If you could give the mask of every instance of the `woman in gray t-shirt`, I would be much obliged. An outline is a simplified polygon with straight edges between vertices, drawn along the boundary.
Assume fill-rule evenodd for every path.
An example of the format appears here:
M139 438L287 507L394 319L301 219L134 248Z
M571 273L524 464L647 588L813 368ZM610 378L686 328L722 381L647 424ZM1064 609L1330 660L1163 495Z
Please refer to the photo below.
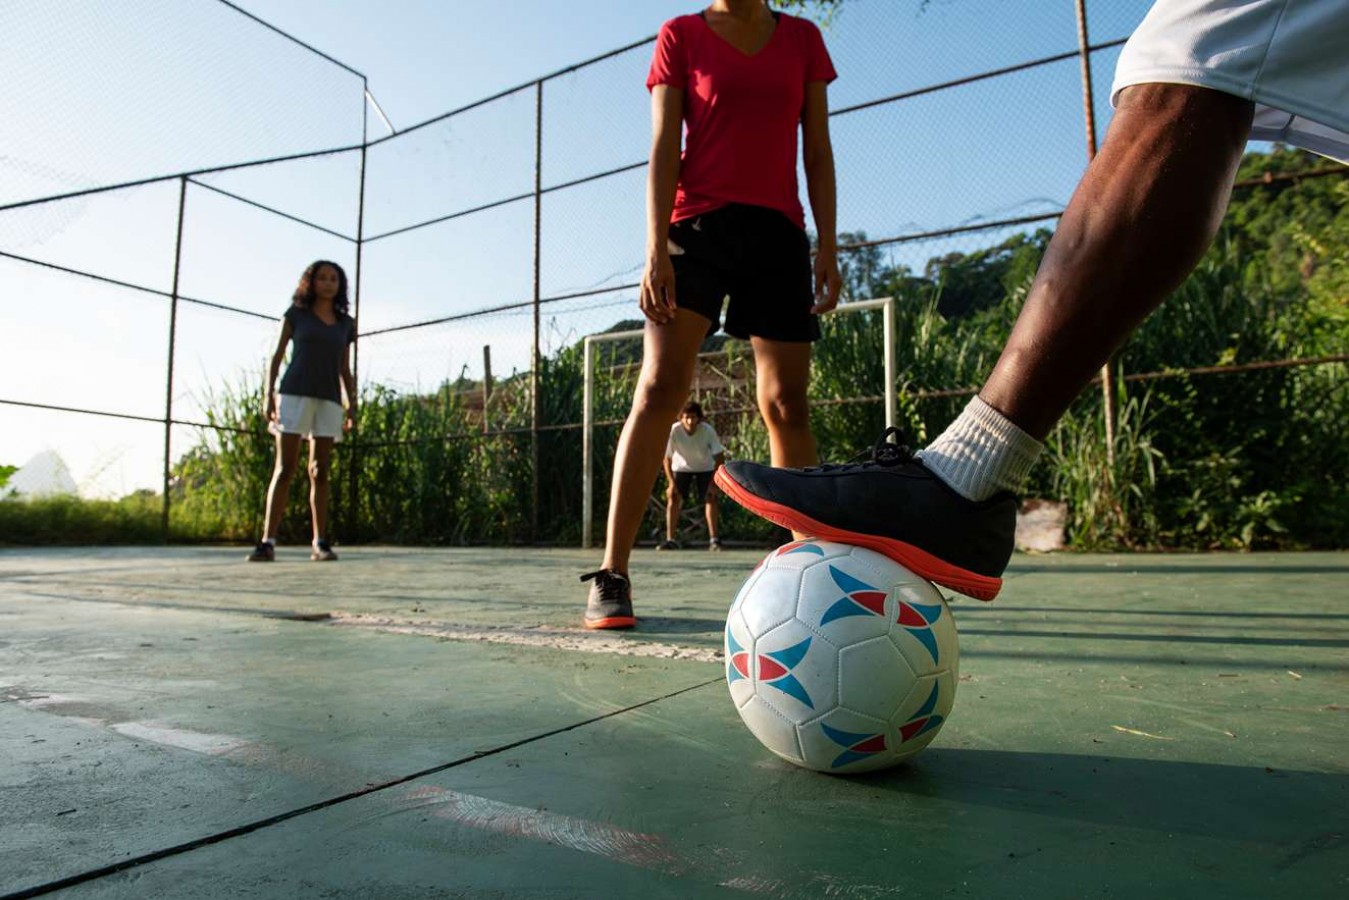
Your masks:
M313 543L311 560L336 561L327 533L330 465L333 445L355 424L356 390L350 363L350 348L356 337L355 321L348 313L347 278L341 266L323 259L307 267L293 297L293 305L284 313L277 345L269 369L265 413L269 429L276 437L276 462L267 497L267 510L263 538L248 557L249 561L273 561L275 552L275 541L299 458L301 440L308 437L311 449L309 466ZM290 361L276 391L277 376L288 347L294 345ZM344 388L347 402L345 413L342 404Z

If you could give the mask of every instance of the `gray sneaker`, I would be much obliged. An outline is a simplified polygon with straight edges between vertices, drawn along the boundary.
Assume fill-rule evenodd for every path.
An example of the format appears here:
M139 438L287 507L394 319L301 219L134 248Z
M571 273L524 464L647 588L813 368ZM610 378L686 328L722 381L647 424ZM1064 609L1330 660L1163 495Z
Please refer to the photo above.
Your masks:
M582 575L580 581L592 581L584 621L585 627L592 629L624 629L634 627L636 622L632 606L630 581L626 576L608 569L603 569Z
M315 543L312 548L311 557L311 561L335 561L339 558L332 549L329 540L323 539Z

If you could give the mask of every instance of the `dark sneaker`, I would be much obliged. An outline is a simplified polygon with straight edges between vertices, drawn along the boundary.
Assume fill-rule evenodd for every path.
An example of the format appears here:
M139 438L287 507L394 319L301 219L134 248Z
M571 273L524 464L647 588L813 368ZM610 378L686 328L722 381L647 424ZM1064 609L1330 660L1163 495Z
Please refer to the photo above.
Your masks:
M680 549L680 544L676 541L667 539L656 546L656 551L668 551Z
M246 558L248 562L272 562L275 558L275 549L272 543L266 541L260 541L255 548Z
M710 538L708 549L713 552L720 552L723 548L722 543L719 538Z
M910 455L908 448L887 441L897 430L889 427L871 452L869 462L799 469L780 469L743 461L731 461L717 470L716 483L736 502L765 519L816 538L859 545L882 553L928 580L981 600L993 600L1002 586L1001 576L1013 551L1017 500L1007 491L980 503L964 499Z
M325 539L313 543L311 554L311 561L335 561L339 558L332 549L329 541Z
M633 627L636 623L632 606L630 580L625 576L607 569L581 575L580 581L592 581L584 621L586 627L592 629L620 629Z

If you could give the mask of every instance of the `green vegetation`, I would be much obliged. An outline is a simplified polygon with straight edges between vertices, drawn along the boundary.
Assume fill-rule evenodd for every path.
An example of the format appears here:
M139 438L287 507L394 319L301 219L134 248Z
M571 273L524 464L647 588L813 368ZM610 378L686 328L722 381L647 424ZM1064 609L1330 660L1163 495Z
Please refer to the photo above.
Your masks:
M1349 377L1344 363L1183 376L1178 370L1343 354L1349 341L1349 179L1333 176L1273 181L1238 190L1221 234L1197 270L1129 342L1117 361L1124 376L1164 372L1168 377L1121 381L1113 456L1106 451L1100 388L1088 389L1049 439L1046 457L1033 473L1028 495L1064 500L1070 508L1069 541L1079 549L1349 547ZM339 449L333 475L334 533L344 540L426 544L579 542L581 515L581 346L579 341L541 360L538 502L532 463L530 378L518 373L497 382L488 405L491 433L484 433L481 387L461 378L428 395L399 393L375 384L364 388L358 440ZM916 447L928 442L963 407L968 395L928 396L929 392L976 387L992 365L1022 303L1051 232L1037 229L975 251L933 256L919 272L888 263L877 247L845 254L845 276L850 297L896 296L899 422ZM170 536L177 540L252 540L258 533L274 451L262 423L260 389L240 381L210 399L212 430L175 463ZM880 312L826 317L816 350L812 418L824 459L839 461L868 449L883 428ZM157 539L161 499L148 494L105 504L76 501L0 502L0 542L143 541ZM714 338L705 343L698 395L734 457L767 459L767 438L754 407L753 362L744 343ZM595 452L595 516L600 539L616 440L635 384L640 350L635 342L598 344ZM1240 179L1326 168L1315 156L1282 150L1246 158ZM726 503L723 532L739 539L770 539L771 527ZM307 540L306 480L299 477L283 539ZM645 537L661 526L653 513Z

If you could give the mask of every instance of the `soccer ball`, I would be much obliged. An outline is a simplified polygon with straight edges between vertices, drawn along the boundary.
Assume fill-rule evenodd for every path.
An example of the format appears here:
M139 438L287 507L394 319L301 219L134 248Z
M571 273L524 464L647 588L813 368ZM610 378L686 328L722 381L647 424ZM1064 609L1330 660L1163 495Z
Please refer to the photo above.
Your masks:
M931 583L877 552L851 545L811 540L788 543L770 554L745 581L730 608L725 633L726 676L732 699L749 730L769 751L797 765L828 773L854 773L886 768L916 754L933 740L952 709L958 677L958 644L955 623L941 595Z

